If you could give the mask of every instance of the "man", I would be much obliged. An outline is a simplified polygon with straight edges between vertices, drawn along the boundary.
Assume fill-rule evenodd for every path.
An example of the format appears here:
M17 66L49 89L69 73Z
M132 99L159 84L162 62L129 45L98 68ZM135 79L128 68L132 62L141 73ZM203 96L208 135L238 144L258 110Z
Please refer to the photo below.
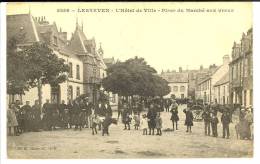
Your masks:
M67 109L67 105L66 105L64 100L63 99L61 105L60 103L58 108L59 112L60 121L64 126L63 121L64 123L65 109Z
M230 117L229 112L227 112L226 108L223 112L222 117L221 115L221 120L223 127L223 139L224 137L225 139L226 135L228 140L230 135L229 131Z
M176 126L176 130L178 130L178 123L179 119L178 112L178 107L175 102L171 105L171 112L170 110L171 114L172 114L171 119L173 126L173 132L175 128L174 123Z
M41 118L41 108L39 104L39 101L37 100L35 100L35 103L32 107L32 129L34 132L38 132L40 128Z
M112 111L111 107L109 103L109 100L107 103L106 102L104 106L105 116L113 117L112 116ZM107 116L107 114L108 114L108 115Z
M165 100L165 105L164 105L167 113L168 112L169 112L170 105L171 107L170 100L168 99Z
M126 129L130 130L130 126L131 120L130 115L130 111L126 102L123 104L122 120L122 121L125 126L124 130L128 130Z
M211 123L210 108L207 106L206 106L203 113L202 112L202 117L204 121L205 135L211 136L210 135L210 121Z
M91 111L91 110L93 107L92 103L89 102L89 98L87 97L85 98L85 102L86 116L86 127L89 128L90 126L90 120L91 118L90 117L92 112Z
M248 127L248 133L246 137L248 139L252 139L253 135L253 116L251 110L251 106L250 106L247 108L246 109L245 119L248 125L247 129Z
M154 103L153 102L150 104L150 108L148 110L147 116L148 120L149 134L147 135L151 135L151 131L153 136L154 134L154 130L156 126L156 122L155 121L157 112L156 111Z
M22 109L21 107L18 113L18 129L19 133L21 133L25 132L26 128L25 129L25 124L26 110L23 106Z
M69 100L68 105L67 103L68 115L69 121L68 119L69 124L69 128L72 128L72 125L74 125L73 122L74 113L73 109L73 105L72 100Z
M25 111L25 115L24 115L25 117L24 124L25 122L24 127L24 131L28 131L27 132L32 130L32 109L30 105L30 101L26 101L26 106L25 104L22 108L23 111Z
M42 107L43 111L43 116L42 120L44 129L49 130L50 130L51 126L52 109L52 103L51 105L49 99L46 99L46 103L43 104L43 109Z
M122 118L123 104L123 99L119 99L118 104L118 120L120 116L120 114Z

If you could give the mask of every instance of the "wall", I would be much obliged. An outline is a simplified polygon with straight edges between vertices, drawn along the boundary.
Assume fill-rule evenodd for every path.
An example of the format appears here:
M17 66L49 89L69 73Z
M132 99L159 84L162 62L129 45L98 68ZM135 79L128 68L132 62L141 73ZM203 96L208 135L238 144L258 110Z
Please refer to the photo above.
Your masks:
M188 83L169 83L168 86L170 86L171 92L167 95L164 97L170 97L173 93L176 97L177 98L181 98L181 94L184 94L184 98L187 98L188 94ZM180 90L181 86L184 86L185 88L185 89L182 93ZM174 91L174 86L177 86L178 87L178 91Z
M218 104L228 104L229 102L229 97L230 99L229 92L229 83L226 83L218 86L214 86L214 90L215 96L214 96ZM225 97L225 101L223 100ZM214 101L215 103L215 100Z

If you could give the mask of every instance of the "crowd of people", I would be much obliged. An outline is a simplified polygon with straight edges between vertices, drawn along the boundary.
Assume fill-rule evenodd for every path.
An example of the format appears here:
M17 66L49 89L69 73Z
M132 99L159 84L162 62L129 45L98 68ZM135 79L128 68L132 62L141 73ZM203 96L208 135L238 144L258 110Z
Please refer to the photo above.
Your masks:
M10 104L10 106L7 112L8 135L19 135L25 132L37 132L43 130L54 130L57 128L64 128L62 129L72 128L82 130L82 128L91 128L96 116L103 117L104 119L107 117L112 117L112 111L110 106L108 102L103 102L99 101L95 106L90 102L88 98L83 99L70 101L66 104L63 100L61 104L51 103L48 99L43 105L41 109L38 99L37 101L36 99L34 105L31 106L29 101L26 101L26 104L24 106L20 106L20 101L18 100L14 103ZM99 129L101 129L101 125L99 124Z
M180 103L173 99L154 99L144 100L140 99L136 100L128 101L124 99L120 99L118 105L118 112L117 119L112 119L112 113L113 113L108 101L100 101L95 105L91 103L87 97L87 98L70 101L66 104L63 100L61 104L50 103L48 99L41 108L37 99L31 107L29 100L24 106L20 106L19 100L12 104L10 106L7 113L8 123L8 135L18 135L25 132L35 132L45 130L54 130L57 128L67 129L72 128L82 130L82 128L92 128L92 135L97 134L96 126L100 130L109 135L108 128L111 123L117 124L120 118L124 126L123 130L131 130L131 126L133 126L135 131L141 129L143 135L162 135L163 121L161 114L163 111L171 113L170 119L172 123L172 130L178 130L178 122L180 119L178 114L178 110ZM218 124L222 123L222 138L230 138L229 125L232 121L232 115L234 111L227 107L214 106L205 104L202 107L202 118L204 121L205 135L216 137L218 137ZM241 139L252 139L252 131L253 121L252 108L246 108L241 107L239 110L239 122L236 126L237 135L239 135ZM186 132L191 133L194 119L192 108L192 104L188 104L190 102L184 101L180 104L187 103L187 108L182 111L185 115L185 120ZM217 114L221 114L220 121Z

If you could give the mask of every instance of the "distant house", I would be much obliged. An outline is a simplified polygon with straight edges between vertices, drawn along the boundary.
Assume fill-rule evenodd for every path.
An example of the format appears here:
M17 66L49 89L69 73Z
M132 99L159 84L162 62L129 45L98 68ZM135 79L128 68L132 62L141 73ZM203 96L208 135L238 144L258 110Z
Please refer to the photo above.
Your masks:
M213 102L217 103L216 94L214 89L214 85L226 75L229 71L229 57L230 56L226 55L224 56L223 57L223 64L215 69L215 71L203 78L198 82L197 87L197 99L203 99L204 103L212 104Z
M227 73L218 81L216 83L214 86L214 91L215 97L214 95L215 101L216 103L221 104L229 104L229 72Z
M173 71L169 71L165 72L162 72L160 76L168 82L168 86L170 87L170 93L164 97L170 98L172 94L173 95L177 98L187 98L188 96L188 73L179 72Z

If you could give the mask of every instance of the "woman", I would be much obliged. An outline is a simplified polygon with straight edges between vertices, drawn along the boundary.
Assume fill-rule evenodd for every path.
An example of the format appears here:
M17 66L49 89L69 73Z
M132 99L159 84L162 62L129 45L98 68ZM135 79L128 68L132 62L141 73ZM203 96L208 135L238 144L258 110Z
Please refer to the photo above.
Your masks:
M193 118L194 118L192 113L188 107L186 110L185 108L183 112L184 112L186 116L185 123L185 124L187 127L187 128L186 132L190 132L191 134L191 126L193 126Z
M14 132L13 135L18 136L19 136L18 131L18 124L17 119L15 113L15 104L11 104L10 107L7 112L7 119L8 123L7 121L8 129L8 135L12 135L12 128Z

